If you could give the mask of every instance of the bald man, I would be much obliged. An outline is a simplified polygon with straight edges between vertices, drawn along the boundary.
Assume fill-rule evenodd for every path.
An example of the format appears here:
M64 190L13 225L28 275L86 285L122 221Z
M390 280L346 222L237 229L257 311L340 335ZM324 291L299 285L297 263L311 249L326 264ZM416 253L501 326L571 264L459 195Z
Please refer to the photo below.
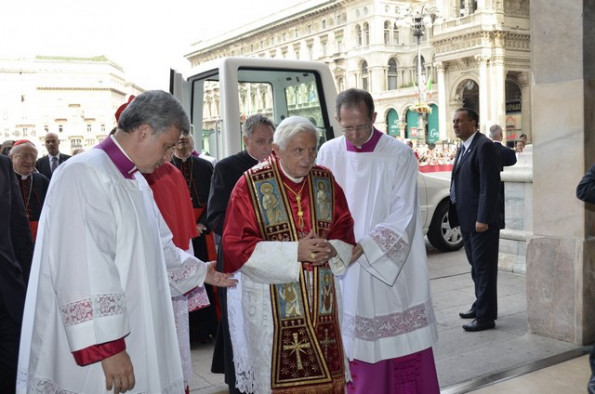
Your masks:
M45 146L49 154L37 160L36 165L37 170L44 175L49 179L51 179L53 173L56 168L62 163L72 156L60 153L59 148L60 141L58 135L54 133L48 133L45 137Z

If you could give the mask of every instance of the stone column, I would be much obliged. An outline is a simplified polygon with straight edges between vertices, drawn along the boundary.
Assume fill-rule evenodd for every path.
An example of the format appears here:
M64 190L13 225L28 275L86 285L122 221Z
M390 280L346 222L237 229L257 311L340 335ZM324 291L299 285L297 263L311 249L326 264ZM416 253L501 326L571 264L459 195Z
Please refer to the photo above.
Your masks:
M479 105L480 127L481 132L485 133L487 128L485 123L488 119L489 115L489 105L488 101L489 97L489 83L487 73L487 63L489 59L489 56L483 55L476 55L475 58L479 65Z
M385 74L386 76L386 67L382 66L368 66L369 74L369 91L375 93L385 91L387 90L386 81Z
M492 72L492 89L490 92L489 98L491 103L490 118L493 122L499 124L505 132L506 128L506 107L505 84L506 76L504 64L504 56L495 56L492 60L491 64ZM491 125L486 125L486 132Z
M533 141L531 130L531 87L529 81L529 73L524 72L519 74L517 80L521 89L521 93L522 97L521 102L522 113L521 122L521 128L522 132L527 134L529 142Z
M439 114L438 118L439 122L439 137L441 141L447 139L447 112L449 109L447 106L447 89L445 81L445 77L444 62L438 62L433 65L437 72L437 80L438 102L438 108Z
M588 168L595 160L595 54L592 44L595 39L595 30L592 22L595 18L595 2L588 0L566 0L562 11L559 3L548 0L533 0L530 5L531 21L532 123L533 127L534 193L534 235L529 241L527 249L527 286L528 318L531 331L538 334L582 345L595 341L595 234L595 206L587 206L575 198L576 186ZM555 53L555 62L550 55Z

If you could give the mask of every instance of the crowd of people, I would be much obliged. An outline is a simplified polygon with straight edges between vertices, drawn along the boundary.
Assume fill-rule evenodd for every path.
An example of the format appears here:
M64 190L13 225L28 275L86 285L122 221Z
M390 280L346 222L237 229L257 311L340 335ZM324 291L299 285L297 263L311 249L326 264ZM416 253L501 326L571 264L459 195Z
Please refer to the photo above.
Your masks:
M459 144L454 142L450 143L432 144L413 144L410 140L406 140L406 142L414 151L417 158L421 170L425 167L448 168L448 172L453 168L449 167L454 164ZM512 149L517 155L523 152L527 142L527 134L521 134L518 139L514 142L514 149Z
M44 140L48 155L38 159L36 144L26 139L14 142L0 159L0 179L3 213L0 295L1 343L0 392L20 392L187 392L191 373L190 342L216 340L211 371L224 374L231 393L309 392L326 393L439 393L433 348L437 340L437 325L431 300L427 260L417 192L417 175L420 165L453 165L451 212L452 226L460 225L476 288L476 299L461 318L474 320L462 327L471 332L494 328L497 315L496 283L498 236L503 224L503 199L499 174L505 162L498 148L498 129L490 130L491 141L478 131L479 117L470 109L457 109L453 126L463 145L411 148L375 128L376 113L372 96L364 90L348 89L337 96L336 113L343 135L318 146L319 131L307 118L289 116L276 126L266 116L254 115L245 120L242 130L245 150L215 163L194 150L188 117L177 99L164 91L148 91L122 105L116 113L117 128L95 148L72 157L59 152L59 137L49 132Z

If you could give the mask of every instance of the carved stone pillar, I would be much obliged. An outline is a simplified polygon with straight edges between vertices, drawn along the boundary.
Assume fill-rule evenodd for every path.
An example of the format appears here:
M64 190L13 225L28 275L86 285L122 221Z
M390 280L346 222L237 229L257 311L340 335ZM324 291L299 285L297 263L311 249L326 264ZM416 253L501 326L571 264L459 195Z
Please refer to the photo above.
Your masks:
M595 37L592 22L595 18L595 2L584 0L565 0L564 12L560 12L560 4L549 0L532 0L530 4L532 57L531 62L533 146L534 237L530 238L527 249L527 311L530 330L534 333L582 345L590 343L595 339L595 226L595 212L593 205L587 206L575 197L576 186L586 171L595 160L595 52L592 47Z
M485 121L487 121L489 116L489 105L488 101L489 97L489 84L487 70L487 64L490 58L489 56L485 55L476 55L475 58L479 65L479 105L480 127L481 132L485 133L486 129Z
M533 140L532 136L531 107L531 95L530 76L528 72L523 72L518 75L517 80L521 89L521 106L522 110L521 125L521 129L523 133L527 134L529 142Z
M447 89L445 81L445 69L443 62L438 62L434 64L434 67L437 72L437 79L438 101L438 107L439 115L438 113L439 129L439 137L441 141L447 139L447 112L449 109L447 106Z
M386 74L386 67L378 66L369 67L369 81L370 87L369 85L370 92L378 92L387 90L385 74Z
M506 141L506 106L505 83L506 75L504 63L505 63L503 56L494 56L490 63L492 71L492 84L490 94L490 119L495 123L500 125L504 132L504 141ZM490 127L490 125L486 125L486 129Z

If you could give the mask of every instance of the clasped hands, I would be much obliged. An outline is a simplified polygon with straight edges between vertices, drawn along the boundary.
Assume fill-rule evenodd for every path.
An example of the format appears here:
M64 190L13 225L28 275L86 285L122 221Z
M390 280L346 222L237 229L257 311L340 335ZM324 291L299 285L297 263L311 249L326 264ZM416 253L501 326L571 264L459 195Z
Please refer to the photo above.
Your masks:
M321 238L312 230L307 236L298 241L298 261L303 262L309 262L316 266L324 265L330 258L337 256L337 250L332 246L328 240Z

